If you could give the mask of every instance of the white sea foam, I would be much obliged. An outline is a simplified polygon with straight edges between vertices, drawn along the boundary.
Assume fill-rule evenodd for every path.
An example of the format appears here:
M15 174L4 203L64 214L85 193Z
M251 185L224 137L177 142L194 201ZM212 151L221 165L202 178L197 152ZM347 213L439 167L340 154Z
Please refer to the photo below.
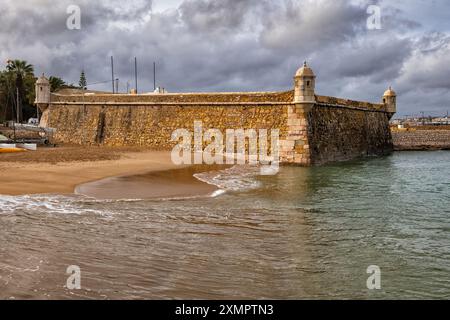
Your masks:
M0 195L0 214L14 213L20 211L24 212L43 213L68 214L94 214L105 215L104 211L88 208L86 208L86 203L92 201L89 199L77 196L47 195L35 195L13 196Z
M237 165L230 168L218 171L214 171L195 174L194 177L201 181L218 187L219 189L211 196L216 197L228 191L246 191L256 189L261 187L261 183L255 178L260 174L260 168L256 166L244 165L241 166Z
M221 189L214 191L211 195L212 198L217 197L225 193L226 193L226 191Z

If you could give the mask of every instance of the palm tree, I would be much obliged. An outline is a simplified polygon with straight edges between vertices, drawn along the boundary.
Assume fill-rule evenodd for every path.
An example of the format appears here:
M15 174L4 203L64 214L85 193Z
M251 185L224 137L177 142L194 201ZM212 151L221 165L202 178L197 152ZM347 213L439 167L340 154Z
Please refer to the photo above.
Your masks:
M34 69L33 65L29 64L25 61L21 60L8 60L7 63L8 63L6 68L8 72L12 72L21 77L22 79L30 75L34 75Z
M21 107L17 108L19 112L18 116L19 122L23 120L23 103L25 100L25 96L26 96L24 84L24 79L28 77L34 77L34 69L33 65L29 64L25 61L21 60L8 60L7 63L7 68L6 66L7 71L15 75L16 88L15 89L16 95L18 92L18 98L20 106Z
M58 77L50 76L49 80L51 89L51 92L54 92L64 87L67 87L67 85L65 82L65 81Z

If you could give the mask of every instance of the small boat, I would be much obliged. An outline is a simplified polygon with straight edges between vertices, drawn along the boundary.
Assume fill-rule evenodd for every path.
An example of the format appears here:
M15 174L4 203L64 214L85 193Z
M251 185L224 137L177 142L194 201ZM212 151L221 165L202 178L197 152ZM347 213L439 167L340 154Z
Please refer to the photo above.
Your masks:
M17 144L17 148L19 148L31 151L36 151L37 149L37 144L21 143L22 144Z
M0 153L17 153L24 152L28 151L26 149L16 148L0 148Z

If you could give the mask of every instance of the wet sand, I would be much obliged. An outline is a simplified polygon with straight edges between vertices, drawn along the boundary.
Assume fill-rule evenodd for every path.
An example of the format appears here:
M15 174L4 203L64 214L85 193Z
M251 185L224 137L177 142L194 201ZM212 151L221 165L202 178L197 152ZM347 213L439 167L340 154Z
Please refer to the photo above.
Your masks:
M112 179L80 187L79 192L108 199L107 192L112 192L112 198L116 198L120 195L126 195L134 198L143 196L147 198L156 197L177 197L197 195L213 192L215 188L197 180L188 173L180 174L177 170L166 173L160 173L169 170L184 168L188 166L177 166L172 163L169 151L139 151L135 149L94 148L66 147L67 148L43 149L37 152L29 152L19 155L10 155L0 156L0 194L7 195L46 194L73 194L77 186L107 178ZM148 174L158 172L142 181L135 180L123 177L124 176ZM100 186L113 182L107 191L100 191ZM139 188L138 184L145 183L145 188ZM126 187L118 185L124 183Z
M104 179L81 185L75 189L75 193L99 199L109 200L128 199L145 199L182 198L211 195L219 189L212 185L202 182L194 177L194 174L220 169L224 166L211 166L201 165L199 166L193 166L177 169L147 172L143 174L114 177Z

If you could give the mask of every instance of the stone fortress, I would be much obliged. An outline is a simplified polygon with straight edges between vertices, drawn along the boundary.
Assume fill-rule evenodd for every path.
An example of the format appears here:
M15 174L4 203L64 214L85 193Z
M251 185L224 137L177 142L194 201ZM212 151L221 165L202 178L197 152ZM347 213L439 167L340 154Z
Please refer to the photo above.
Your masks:
M50 93L49 81L43 75L36 83L36 104L42 113L40 126L56 128L55 141L61 143L87 145L128 146L143 146L161 150L171 150L176 143L171 141L171 135L174 130L184 128L193 132L194 121L202 121L204 129L218 129L224 132L228 129L280 129L280 163L308 166L325 164L330 162L351 160L356 158L389 154L393 149L392 138L388 122L396 112L396 93L390 88L384 94L381 103L370 103L317 95L315 91L316 76L313 71L305 62L294 77L294 90L283 92L192 93L124 94L69 92Z

